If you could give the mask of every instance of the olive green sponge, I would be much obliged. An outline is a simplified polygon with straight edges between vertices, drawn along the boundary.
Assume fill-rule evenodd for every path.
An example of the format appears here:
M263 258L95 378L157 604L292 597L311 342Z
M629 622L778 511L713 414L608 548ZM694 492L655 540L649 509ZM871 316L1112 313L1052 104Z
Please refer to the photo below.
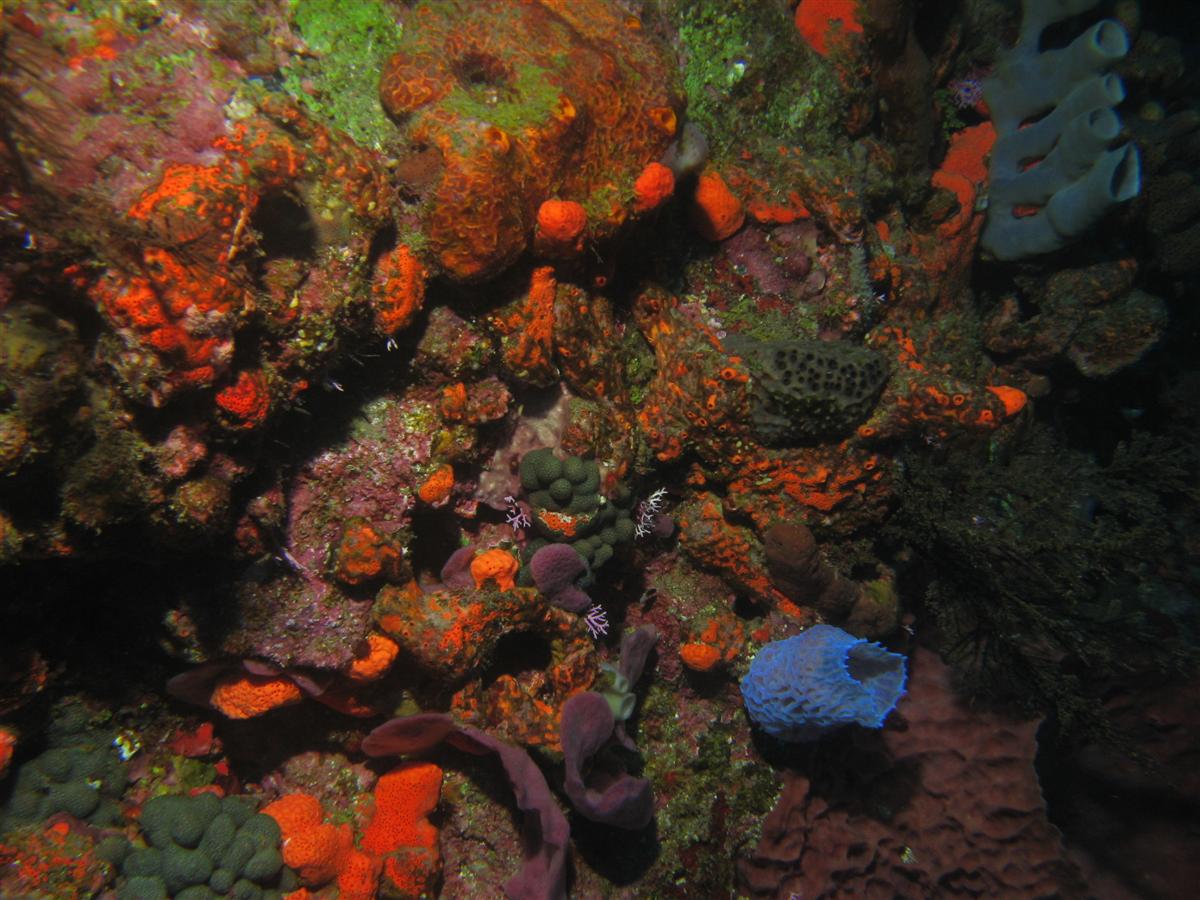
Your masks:
M751 415L755 432L764 443L773 446L788 446L840 437L866 419L874 408L889 375L889 368L882 356L871 349L843 341L788 341L760 342L743 339L726 345L745 358L753 376L753 403Z

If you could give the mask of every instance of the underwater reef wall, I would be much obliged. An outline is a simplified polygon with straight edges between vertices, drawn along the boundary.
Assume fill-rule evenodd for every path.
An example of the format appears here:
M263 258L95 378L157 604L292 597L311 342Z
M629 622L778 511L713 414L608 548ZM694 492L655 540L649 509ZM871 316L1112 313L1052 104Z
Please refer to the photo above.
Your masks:
M1135 820L1158 834L1192 810L1187 726L1158 742L1118 699L1183 685L1196 666L1196 439L1186 191L1191 128L1182 51L1125 2L1108 12L1094 3L936 5L909 0L228 0L0 4L0 895L18 897L462 898L1063 895L1129 880L1148 848L1098 817L1128 859L1113 860L1086 821L1095 766L1123 774L1146 747L1165 758L1181 803ZM1123 92L1136 102L1131 134L1175 136L1147 156L1147 195L1137 194L1139 147L1124 140L1114 108ZM1149 696L1144 708L1186 726L1186 714Z

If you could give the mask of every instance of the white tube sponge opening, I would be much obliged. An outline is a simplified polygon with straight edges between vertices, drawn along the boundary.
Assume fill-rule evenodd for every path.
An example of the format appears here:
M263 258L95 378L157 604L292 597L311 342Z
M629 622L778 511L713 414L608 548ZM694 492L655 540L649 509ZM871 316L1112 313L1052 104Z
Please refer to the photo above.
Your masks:
M1021 38L984 84L984 93L998 136L991 155L988 217L980 244L998 260L1014 260L1063 248L1096 224L1112 206L1136 195L1140 188L1140 159L1132 145L1110 148L1122 129L1114 107L1126 97L1120 77L1105 71L1129 51L1129 38L1119 22L1105 19L1095 24L1062 49L1039 51L1042 30L1055 22L1092 8L1098 0L1025 0Z

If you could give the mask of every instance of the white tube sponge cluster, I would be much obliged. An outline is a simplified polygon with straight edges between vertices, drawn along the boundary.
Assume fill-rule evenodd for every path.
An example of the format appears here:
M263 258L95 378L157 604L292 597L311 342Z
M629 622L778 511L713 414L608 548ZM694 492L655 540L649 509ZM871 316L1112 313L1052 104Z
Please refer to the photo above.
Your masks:
M998 136L991 155L988 217L980 243L998 260L1013 260L1060 249L1088 230L1115 204L1132 199L1140 190L1140 164L1136 148L1128 143L1109 149L1122 127L1114 108L1126 93L1121 78L1105 71L1127 54L1130 40L1119 22L1108 19L1098 22L1062 49L1039 51L1042 32L1051 24L1094 7L1098 0L1024 0L1022 28L1018 42L984 83L984 93ZM1037 208L1034 214L1016 216L1015 207Z

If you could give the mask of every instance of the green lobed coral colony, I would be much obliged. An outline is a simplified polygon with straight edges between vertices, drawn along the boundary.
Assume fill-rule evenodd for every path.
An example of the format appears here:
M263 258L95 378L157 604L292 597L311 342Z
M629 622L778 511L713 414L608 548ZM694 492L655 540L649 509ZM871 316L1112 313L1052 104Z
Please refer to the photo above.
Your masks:
M65 716L51 733L51 747L19 767L6 805L0 818L0 831L15 827L40 823L57 813L65 813L99 827L118 825L122 820L120 799L128 781L127 768L112 743L112 734L85 730L84 723Z
M522 487L531 505L532 526L538 537L526 544L522 557L527 561L535 551L550 542L569 543L594 570L612 558L618 548L634 540L633 497L624 485L618 484L609 497L600 493L600 471L596 462L573 456L559 457L552 449L544 448L526 453L521 459L519 473Z
M189 796L160 796L149 800L143 808L140 821L146 846L131 849L121 862L121 871L126 879L117 892L118 900L204 900L208 898L233 897L242 900L276 900L299 886L292 871L284 866L280 851L280 828L272 817L255 813L251 804L237 797L220 797L207 792Z

